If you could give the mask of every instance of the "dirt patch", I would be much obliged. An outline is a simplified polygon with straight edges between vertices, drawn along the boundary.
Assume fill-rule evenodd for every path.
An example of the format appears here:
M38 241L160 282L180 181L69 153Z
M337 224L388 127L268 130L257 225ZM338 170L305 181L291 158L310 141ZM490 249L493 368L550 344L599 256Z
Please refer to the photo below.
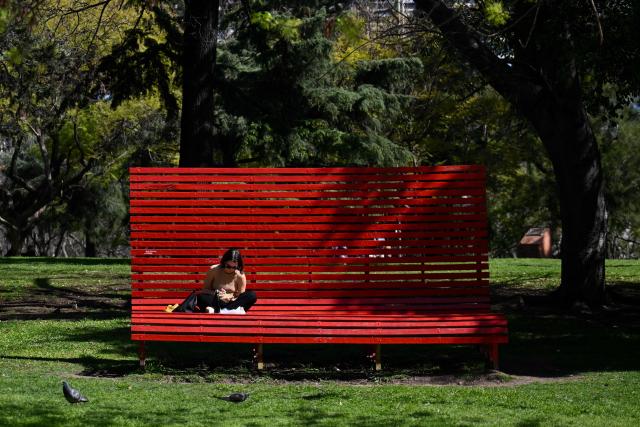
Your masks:
M97 318L110 318L128 316L130 309L130 288L118 284L89 288L72 287L58 288L52 286L34 289L25 297L6 301L0 301L0 320L15 320Z

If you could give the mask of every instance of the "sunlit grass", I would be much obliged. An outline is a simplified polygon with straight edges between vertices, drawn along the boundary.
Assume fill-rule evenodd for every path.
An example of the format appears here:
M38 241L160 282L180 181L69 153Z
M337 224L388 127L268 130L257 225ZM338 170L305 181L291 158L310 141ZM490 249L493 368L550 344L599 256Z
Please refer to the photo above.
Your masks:
M374 373L361 346L265 346L265 360L276 365L264 374L253 369L251 346L191 343L148 343L148 368L145 372L137 366L136 344L130 341L129 318L122 312L109 319L52 317L35 320L0 320L0 425L23 426L62 426L253 425L333 425L554 426L635 426L640 416L638 405L640 398L640 332L636 317L589 317L560 313L532 314L525 311L509 314L510 343L501 350L503 371L495 382L482 386L467 386L483 374L482 359L470 346L383 346L383 373ZM0 260L0 304L9 297L28 299L31 292L47 290L49 286L92 293L113 285L128 290L129 261L18 259ZM499 286L538 289L556 286L560 276L559 260L491 260L491 282ZM640 261L608 261L607 281L640 285ZM72 406L65 401L60 388L64 378L90 398L87 404ZM444 386L421 386L412 379L434 375L449 378ZM234 391L250 392L247 402L234 404L218 399ZM530 376L539 378L532 383L520 385L519 379Z

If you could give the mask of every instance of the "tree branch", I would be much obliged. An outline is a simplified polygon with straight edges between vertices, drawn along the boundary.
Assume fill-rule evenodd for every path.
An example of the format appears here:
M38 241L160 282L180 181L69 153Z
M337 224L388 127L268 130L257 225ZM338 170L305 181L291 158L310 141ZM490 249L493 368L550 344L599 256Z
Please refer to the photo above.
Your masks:
M104 14L105 11L109 4L109 1L105 1L100 13L98 21L96 25L96 28L90 41L88 45L89 50L93 45L95 38L96 38L100 28Z
M77 14L84 11L94 8L102 6L107 5L112 1L110 0L105 0L94 4L90 4L76 9L71 9L61 15L61 16L65 16L70 15L75 13Z
M532 108L537 94L541 89L531 82L539 82L547 88L539 73L516 63L512 63L500 58L482 42L480 35L467 26L456 12L439 0L415 0L417 9L427 12L429 18L440 30L449 43L461 53L481 74L498 93L518 107Z
M14 230L18 230L18 227L17 227L9 221L1 216L0 217L0 224L2 224Z
M599 15L599 13L595 4L594 0L590 0L591 5L594 12L599 33L599 42L601 46L604 42L604 38L603 31Z

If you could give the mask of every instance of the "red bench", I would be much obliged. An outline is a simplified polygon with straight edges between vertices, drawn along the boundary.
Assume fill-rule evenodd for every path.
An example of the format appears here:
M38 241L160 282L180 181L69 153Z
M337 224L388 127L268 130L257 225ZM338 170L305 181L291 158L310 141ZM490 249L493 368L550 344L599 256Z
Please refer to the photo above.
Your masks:
M376 368L380 369L380 344L479 344L495 368L498 364L498 345L507 342L507 325L504 316L490 312L485 174L482 166L439 166L408 168L299 168L255 169L132 168L130 181L132 312L132 339L140 342L140 363L145 365L144 341L242 342L256 344L258 368L263 368L262 345L276 343L372 344L375 348ZM230 246L239 248L244 257L248 288L257 292L258 302L247 315L164 313L166 305L182 301L193 289L200 289L206 272Z

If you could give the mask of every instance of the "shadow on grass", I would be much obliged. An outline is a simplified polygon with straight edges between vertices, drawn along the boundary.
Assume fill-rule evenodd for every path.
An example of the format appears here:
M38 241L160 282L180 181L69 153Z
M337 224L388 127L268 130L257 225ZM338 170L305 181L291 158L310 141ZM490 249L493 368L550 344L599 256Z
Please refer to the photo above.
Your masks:
M55 362L77 364L81 365L85 368L78 374L85 376L110 377L123 377L135 373L143 373L142 369L136 364L129 360L113 359L88 356L64 358L32 356L2 356L3 359L12 360L38 361L47 362Z
M130 265L130 260L127 258L63 258L41 257L0 257L0 264L10 265L13 264L62 264L85 265Z
M552 309L527 309L509 314L510 343L502 348L502 358L501 369L507 374L547 377L560 377L588 372L619 371L633 371L639 369L638 359L640 355L640 306L632 305L624 305L612 310L593 313L588 311L571 313L557 312Z
M87 290L82 290L77 287L65 287L52 285L49 278L34 278L34 285L51 298L63 298L76 301L79 305L89 305L96 297L103 301L102 305L106 307L111 307L115 308L120 307L125 303L129 301L130 293L130 288L125 288L126 292L104 293L97 294L94 288L90 288Z
M130 316L130 291L128 287L124 288L119 292L106 285L89 287L85 290L79 289L79 286L68 287L52 285L50 279L45 277L40 277L33 279L35 289L30 290L28 298L4 302L0 307L0 320L34 320L38 319L61 320L88 319L116 319ZM113 292L98 292L95 288L111 290Z
M640 354L640 307L629 305L610 311L568 314L551 308L513 310L508 314L511 343L501 346L501 371L508 375L547 378L563 378L587 372L637 371ZM275 380L298 381L333 380L366 381L418 376L451 376L452 380L486 374L484 360L474 346L416 345L394 345L382 346L383 372L374 372L372 361L367 357L368 347L355 345L264 345L264 358L267 369L258 375ZM208 375L212 373L255 376L251 345L186 343L148 343L147 351L151 361L148 370L162 374Z
M163 420L171 420L171 425L190 425L194 417L187 411L177 411L175 407L170 407L162 405L156 405L143 411L137 406L130 408L123 402L99 403L99 409L90 410L91 406L96 404L91 401L81 407L71 407L67 404L55 405L48 402L38 405L30 405L27 409L23 403L0 403L0 425L7 426L57 426L80 425L102 426L131 425L131 420L135 420L134 425L146 425L150 426L161 425Z
M179 381L194 382L226 381L234 382L270 380L277 381L310 381L327 380L364 382L393 380L413 377L448 376L453 383L486 374L483 358L474 346L416 345L394 345L382 346L383 371L376 372L368 355L369 347L360 345L264 345L265 372L255 370L252 345L244 344L172 342L146 342L147 362L146 373L170 376ZM616 316L600 315L571 315L523 312L509 314L510 343L501 347L501 371L508 375L559 378L589 372L637 370L640 353L640 325L626 319L618 325ZM83 365L82 375L95 376L122 376L138 372L137 343L130 341L130 330L126 327L110 330L101 329L81 330L69 334L65 339L71 342L106 343L110 354L118 354L130 359L123 361L100 356L63 359L58 360Z
M316 381L327 380L359 382L383 381L412 376L440 375L469 376L481 374L485 371L482 355L471 346L425 346L395 345L383 346L383 371L376 372L372 361L369 357L369 347L362 345L340 345L318 344L297 345L277 344L264 346L265 371L257 371L253 359L253 346L245 344L203 343L175 343L147 342L146 347L148 356L146 369L149 373L173 376L188 381L211 381L223 379L230 381L258 381L262 379L278 381Z
M85 345L89 348L98 344L102 351L93 351L88 349L87 353L94 353L75 357L52 357L30 356L14 356L2 355L6 359L45 361L79 364L83 367L80 375L107 377L120 377L141 371L136 358L126 358L136 354L136 345L130 339L130 329L126 327L110 328L88 327L69 330L66 336L57 339L63 347L68 343ZM120 355L127 359L115 359L111 357L115 354Z

